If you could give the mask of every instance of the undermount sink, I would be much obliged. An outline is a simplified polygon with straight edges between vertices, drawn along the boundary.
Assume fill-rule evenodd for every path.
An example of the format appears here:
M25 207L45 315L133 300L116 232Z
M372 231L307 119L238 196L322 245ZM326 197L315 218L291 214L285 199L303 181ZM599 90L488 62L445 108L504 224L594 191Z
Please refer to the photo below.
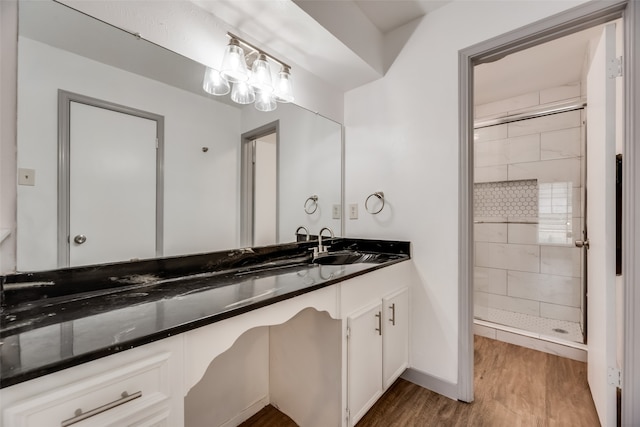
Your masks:
M393 255L380 253L365 253L357 251L337 251L320 255L315 257L312 262L316 264L327 265L339 265L363 263L371 263L378 264L397 258Z

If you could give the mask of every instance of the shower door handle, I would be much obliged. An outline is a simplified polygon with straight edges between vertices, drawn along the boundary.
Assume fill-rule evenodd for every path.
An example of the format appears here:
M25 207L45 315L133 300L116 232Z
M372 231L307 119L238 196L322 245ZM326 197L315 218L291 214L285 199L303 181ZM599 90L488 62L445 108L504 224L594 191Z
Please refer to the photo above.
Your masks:
M584 248L589 249L589 240L587 239L585 240L576 240L575 242L575 246L579 248L586 247Z

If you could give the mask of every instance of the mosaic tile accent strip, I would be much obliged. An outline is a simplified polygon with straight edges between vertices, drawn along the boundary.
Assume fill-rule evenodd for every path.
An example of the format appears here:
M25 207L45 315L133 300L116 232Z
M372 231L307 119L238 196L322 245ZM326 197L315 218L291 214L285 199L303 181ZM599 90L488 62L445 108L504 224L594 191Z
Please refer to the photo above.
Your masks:
M538 217L538 189L537 180L519 180L517 181L506 181L486 183L478 183L474 184L474 213L476 217Z

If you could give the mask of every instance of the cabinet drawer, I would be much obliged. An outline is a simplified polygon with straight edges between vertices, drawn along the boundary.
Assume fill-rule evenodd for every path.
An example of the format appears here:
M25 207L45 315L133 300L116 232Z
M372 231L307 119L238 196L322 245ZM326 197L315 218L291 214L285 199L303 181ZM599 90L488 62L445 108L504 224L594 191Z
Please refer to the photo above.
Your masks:
M166 352L131 363L121 367L103 372L84 379L18 402L4 410L4 427L29 427L62 426L64 422L74 427L103 426L162 426L170 411L169 386L169 361L170 353ZM84 414L90 412L94 415L85 419L78 417L78 409ZM123 393L130 395L123 398Z

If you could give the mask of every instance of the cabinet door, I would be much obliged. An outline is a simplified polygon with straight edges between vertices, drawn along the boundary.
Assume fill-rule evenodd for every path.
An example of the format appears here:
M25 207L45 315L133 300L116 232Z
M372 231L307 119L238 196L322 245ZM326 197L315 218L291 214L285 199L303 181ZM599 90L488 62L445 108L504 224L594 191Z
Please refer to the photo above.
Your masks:
M348 348L348 391L349 425L353 426L370 408L382 394L382 338L381 323L382 307L379 299L376 302L348 316L347 323L349 329Z
M408 289L406 288L389 295L383 299L383 386L385 390L397 379L408 366L408 338L409 330L408 326L409 320L409 308Z

